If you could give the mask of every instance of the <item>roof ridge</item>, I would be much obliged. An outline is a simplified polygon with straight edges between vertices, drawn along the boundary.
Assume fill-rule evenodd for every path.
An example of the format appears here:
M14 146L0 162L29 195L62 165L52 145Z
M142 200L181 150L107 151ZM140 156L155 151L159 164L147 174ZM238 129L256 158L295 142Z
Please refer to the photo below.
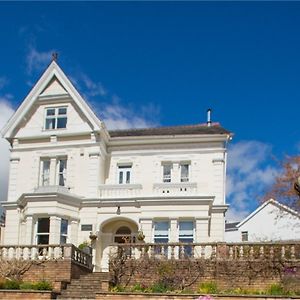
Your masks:
M197 124L181 125L175 125L163 126L153 127L135 128L120 129L116 129L108 130L109 132L124 131L130 131L147 130L160 129L177 128L187 128L204 127L208 127L207 124L208 123L201 123ZM221 127L220 123L218 122L213 122L210 127L215 126Z

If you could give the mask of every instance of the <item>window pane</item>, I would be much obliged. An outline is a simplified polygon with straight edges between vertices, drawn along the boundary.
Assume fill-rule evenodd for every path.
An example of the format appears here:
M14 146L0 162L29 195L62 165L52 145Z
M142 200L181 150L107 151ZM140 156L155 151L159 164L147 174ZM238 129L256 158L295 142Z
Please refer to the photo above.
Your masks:
M119 184L122 184L123 182L123 172L119 172Z
M49 233L50 223L50 218L39 218L38 220L37 233Z
M162 221L158 222L155 222L154 229L155 233L155 237L168 237L169 222L167 221Z
M58 115L66 115L67 111L67 108L59 108L58 111Z
M67 242L67 236L61 236L60 239L60 244L66 244Z
M47 118L46 120L45 129L54 129L55 127L55 118Z
M179 236L182 237L186 236L187 237L193 236L193 229L194 225L192 221L180 221L179 224Z
M189 181L189 166L188 164L184 164L182 165L181 166L181 182L185 182Z
M67 120L67 118L65 117L63 118L58 118L57 121L57 127L58 129L62 128L66 128Z
M67 235L68 231L68 220L64 219L62 219L61 222L61 234L63 234Z
M127 171L126 174L126 183L129 184L130 182L130 171Z
M163 168L163 182L171 182L171 165L164 165Z
M43 244L47 245L48 243L49 245L49 235L38 235L37 238L37 243L38 245Z
M42 185L45 186L49 185L50 181L49 183L50 177L50 160L45 160L43 161L42 162L43 167L42 174Z
M47 109L46 114L47 116L51 116L55 115L55 109Z

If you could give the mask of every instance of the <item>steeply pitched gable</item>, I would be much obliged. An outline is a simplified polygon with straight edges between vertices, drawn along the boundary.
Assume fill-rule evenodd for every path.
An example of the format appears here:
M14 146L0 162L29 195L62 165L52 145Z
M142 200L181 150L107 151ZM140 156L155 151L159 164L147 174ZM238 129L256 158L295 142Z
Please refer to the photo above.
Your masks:
M99 131L102 127L102 123L97 117L61 69L55 61L52 61L40 78L14 114L2 130L3 137L10 139L14 138L15 135L22 123L26 122L35 108L43 102L52 101L70 98L74 107L85 119L89 126L91 131Z

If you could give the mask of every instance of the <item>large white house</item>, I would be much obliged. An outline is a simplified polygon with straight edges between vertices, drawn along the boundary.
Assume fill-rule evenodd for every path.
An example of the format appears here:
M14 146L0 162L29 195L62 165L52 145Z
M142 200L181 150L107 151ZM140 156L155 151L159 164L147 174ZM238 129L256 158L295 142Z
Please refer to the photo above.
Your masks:
M97 270L105 269L106 258L104 254L109 244L123 242L124 235L133 242L139 230L143 231L146 242L207 242L224 240L224 214L228 207L225 201L226 157L227 144L232 134L218 124L209 122L198 125L109 131L81 96L54 60L49 66L1 132L11 146L8 200L2 204L6 210L6 221L4 245L19 245L72 243L76 245L88 240L91 232L97 237L94 243L94 263Z
M231 223L226 223L225 228L225 241L228 242L256 242L298 240L300 239L300 213L272 199L270 199L262 204L241 222Z

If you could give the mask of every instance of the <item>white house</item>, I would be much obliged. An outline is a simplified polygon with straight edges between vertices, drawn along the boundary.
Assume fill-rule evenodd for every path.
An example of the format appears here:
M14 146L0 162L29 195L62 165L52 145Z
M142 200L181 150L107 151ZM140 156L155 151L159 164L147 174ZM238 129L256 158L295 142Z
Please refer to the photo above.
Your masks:
M109 244L123 242L124 235L133 242L139 229L143 231L146 242L174 242L178 241L195 242L224 241L224 214L228 206L225 202L226 156L227 144L232 134L216 123L209 122L197 125L109 131L84 100L54 60L53 60L49 66L1 132L11 145L11 152L8 199L2 204L6 210L6 223L4 241L5 245L73 243L77 245L89 239L90 231L97 237L94 243L94 262L97 270L105 269L107 248Z
M272 199L270 199L261 205L253 212L250 215L240 222L234 223L225 223L225 242L236 242L247 241L252 242L273 241L296 240L300 240L300 214L294 210Z

